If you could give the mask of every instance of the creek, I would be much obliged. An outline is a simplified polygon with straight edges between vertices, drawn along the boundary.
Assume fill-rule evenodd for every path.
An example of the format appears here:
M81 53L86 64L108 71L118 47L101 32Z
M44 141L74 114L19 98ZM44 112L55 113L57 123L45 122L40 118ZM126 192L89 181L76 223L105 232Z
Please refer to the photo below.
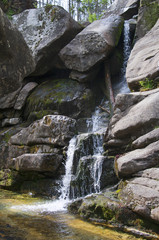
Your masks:
M70 141L67 152L67 159L65 165L65 174L62 179L61 185L59 189L60 197L57 199L48 201L40 199L36 199L32 196L32 192L27 195L19 195L5 191L0 190L0 239L10 240L14 239L19 240L30 239L50 239L57 240L61 239L78 240L82 239L86 240L90 239L95 240L110 239L136 239L135 237L108 229L94 224L85 222L71 215L67 211L67 205L74 199L94 193L99 193L101 190L101 179L103 172L103 166L104 162L103 153L103 138L108 122L108 113L102 111L101 107L108 109L108 102L103 99L99 106L97 106L91 118L85 120L85 130L81 131L78 135L73 137ZM122 71L122 75L120 83L117 87L122 92L127 92L128 90L125 79L126 62L130 53L130 41L127 33L129 33L129 27L127 23L125 23L124 52L124 61Z

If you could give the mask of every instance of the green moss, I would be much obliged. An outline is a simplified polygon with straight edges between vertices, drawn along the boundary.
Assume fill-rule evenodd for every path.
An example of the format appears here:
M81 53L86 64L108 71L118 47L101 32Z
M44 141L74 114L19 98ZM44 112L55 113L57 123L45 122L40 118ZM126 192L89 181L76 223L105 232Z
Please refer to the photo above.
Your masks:
M158 19L159 15L159 5L157 1L152 2L150 1L151 2L147 1L143 1L142 4L142 6L146 6L146 10L145 10L143 18L144 18L147 30L148 31L153 27Z
M56 13L57 9L55 7L51 12L51 22L53 22L56 16Z
M47 4L45 7L45 12L47 13L51 10L53 6L51 4Z

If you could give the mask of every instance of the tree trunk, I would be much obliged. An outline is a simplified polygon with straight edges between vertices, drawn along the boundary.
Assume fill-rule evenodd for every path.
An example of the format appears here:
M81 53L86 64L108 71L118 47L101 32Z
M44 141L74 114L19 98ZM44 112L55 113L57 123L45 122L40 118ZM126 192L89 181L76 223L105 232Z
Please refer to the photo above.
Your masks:
M109 64L106 60L105 62L105 82L106 90L106 94L110 102L110 111L112 115L113 113L115 101L113 90L111 82L111 79L110 68Z

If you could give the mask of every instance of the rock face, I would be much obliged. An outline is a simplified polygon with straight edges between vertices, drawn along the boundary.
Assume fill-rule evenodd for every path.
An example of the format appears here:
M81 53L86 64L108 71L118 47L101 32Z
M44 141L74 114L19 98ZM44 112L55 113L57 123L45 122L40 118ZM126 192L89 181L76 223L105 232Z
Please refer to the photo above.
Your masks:
M123 185L120 190L119 198L122 204L123 203L130 209L135 212L144 217L159 223L158 215L159 201L158 203L159 191L159 187L158 174L159 170L158 166L159 162L159 131L158 127L159 117L158 101L159 93L159 89L149 91L139 93L121 94L117 96L114 114L110 122L110 125L106 135L106 141L105 148L107 151L116 155L115 166L117 176L121 179L125 179Z
M123 20L121 17L114 15L110 16L110 17L100 20L95 21L87 27L81 32L66 46L60 51L60 57L64 62L67 68L75 70L81 72L87 71L108 56L113 48L117 45L122 31L123 25Z
M121 16L124 17L125 20L127 20L131 18L138 13L139 1L140 0L115 0L113 3L104 14L104 17L110 16L112 14L116 14Z
M35 9L27 10L13 17L13 22L19 30L23 35L29 47L32 51L35 59L36 65L36 69L32 75L43 75L54 67L58 67L58 64L62 65L61 64L58 59L57 55L60 50L74 38L76 34L80 32L82 28L81 25L76 22L71 18L70 14L65 11L62 7L56 6L51 6L49 5L44 8Z
M147 32L151 30L151 29L155 24L159 17L159 1L157 0L141 0L140 3L140 5L138 17L136 29L136 38L139 39L143 37Z
M26 118L29 116L30 119L38 119L48 114L60 114L75 118L81 117L85 117L89 116L94 108L95 104L95 98L92 91L85 85L77 82L70 79L61 79L53 80L51 79L38 86L28 98L26 104L25 110L24 110Z
M17 96L22 86L23 79L33 71L35 64L29 49L23 38L22 34L12 25L6 16L0 8L0 36L1 34L0 50L1 54L0 59L0 109L10 108L13 107Z
M16 101L15 106L14 104L14 109L19 110L21 110L24 105L26 100L28 96L31 92L38 84L34 82L30 82L24 86L21 90Z
M136 43L131 53L128 63L126 73L126 77L129 87L131 90L135 90L139 88L139 81L151 80L155 80L159 75L159 60L158 62L159 56L159 44L158 40L159 36L159 20L158 20L154 27L142 38Z
M159 174L159 168L149 168L149 169L139 172L136 177L127 181L127 185L126 186L122 191L120 195L121 198L127 205L129 207L135 212L146 218L148 218L157 222L159 222L158 214L159 204Z
M40 144L57 146L57 145L61 146L65 146L67 145L69 140L75 135L76 131L76 121L73 119L64 116L56 115L49 115L44 117L41 120L37 121L32 124L27 128L25 128L15 135L11 137L10 142L13 145L33 145Z

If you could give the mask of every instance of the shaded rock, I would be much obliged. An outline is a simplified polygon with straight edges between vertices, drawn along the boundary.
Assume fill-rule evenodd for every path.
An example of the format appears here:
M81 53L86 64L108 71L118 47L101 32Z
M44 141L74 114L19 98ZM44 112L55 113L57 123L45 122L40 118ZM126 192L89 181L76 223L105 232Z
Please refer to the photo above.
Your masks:
M26 84L21 90L18 96L14 106L14 109L19 110L21 110L24 105L26 100L28 96L31 92L38 84L34 82L30 82Z
M159 20L158 20L154 27L142 38L138 41L136 43L130 55L126 71L126 78L130 89L133 90L139 89L140 86L139 81L145 81L146 79L153 80L159 76L159 60L158 62L159 56L159 44L158 40L159 36Z
M124 17L125 20L131 19L132 17L138 13L139 2L141 1L137 0L115 0L110 6L107 11L103 14L104 16L105 17L110 16L112 14L116 14L121 16Z
M70 14L61 7L57 6L46 6L45 8L33 9L24 11L20 14L13 16L13 22L22 33L28 45L32 51L35 59L36 64L36 68L32 75L43 75L53 68L61 66L63 67L59 61L57 54L60 50L74 38L76 34L80 32L82 29L81 25L79 24L71 18Z
M13 107L17 96L22 86L23 79L27 76L34 70L35 64L29 49L22 35L11 23L0 8L0 33L1 37L0 48L1 55L0 58L0 109L10 108Z
M116 161L116 167L117 173L119 176L120 177L129 177L133 174L140 171L148 168L157 166L159 162L159 149L158 147L159 141L157 141L147 146L146 148L142 149L138 149L125 154L124 156L119 157Z
M91 71L83 72L73 71L75 70L71 71L71 72L69 76L71 79L77 80L77 81L82 83L84 82L88 82L94 80L97 75L99 71L99 69L97 68L93 69Z
M8 164L9 154L10 153L9 150L9 144L8 144L11 137L12 136L14 135L22 129L22 128L18 126L13 126L15 127L10 127L1 129L0 132L0 163L1 169L5 169L8 168Z
M141 148L145 147L151 143L159 140L159 128L157 128L140 137L134 141L133 140L132 147L135 148Z
M22 193L26 193L31 192L33 195L38 196L46 197L46 196L53 199L54 198L58 198L60 194L58 190L60 188L61 182L62 181L46 178L48 179L39 179L32 181L24 181L22 184L20 188L20 190Z
M43 119L36 121L28 127L23 129L18 133L15 135L11 137L10 142L12 145L29 145L44 144L53 145L58 146L56 145L62 146L66 146L71 138L76 134L76 121L73 119L69 118L65 116L55 115L49 115L44 117L43 118Z
M159 17L159 1L157 0L141 0L140 2L140 6L138 16L136 29L136 33L135 34L137 39L139 39L143 37L155 24Z
M51 79L39 85L28 98L25 106L24 113L26 118L33 113L37 114L36 115L34 120L38 119L46 115L59 114L68 116L74 118L81 117L85 117L89 116L94 108L95 104L95 96L93 96L93 91L83 84L79 84L79 83L70 79L63 79L53 80Z
M123 27L123 19L116 15L114 15L107 18L95 21L87 27L81 32L66 46L60 51L60 57L64 62L67 68L75 70L81 72L87 71L95 65L100 62L107 57L115 46L117 46Z
M19 118L9 118L11 119L6 119L2 120L2 127L16 125L20 123L21 121L21 119Z
M29 171L46 172L50 172L54 174L55 174L62 162L63 158L64 157L59 155L53 154L48 154L44 153L46 154L24 154L16 158L13 158L11 165L12 168L18 171Z

